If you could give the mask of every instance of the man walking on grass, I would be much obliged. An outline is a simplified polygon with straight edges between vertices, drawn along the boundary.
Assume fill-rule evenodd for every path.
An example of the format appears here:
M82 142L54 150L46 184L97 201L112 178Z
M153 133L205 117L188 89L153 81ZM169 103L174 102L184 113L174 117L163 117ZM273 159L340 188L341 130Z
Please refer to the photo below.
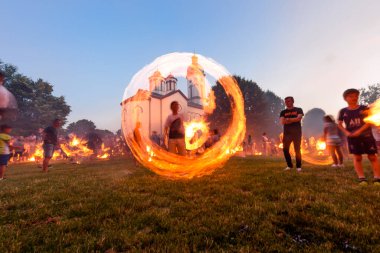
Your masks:
M285 98L286 109L280 112L280 119L281 123L284 127L283 134L283 150L285 159L287 164L286 171L291 170L293 167L292 159L289 150L291 143L293 143L294 149L296 156L296 164L297 172L301 172L301 146L302 134L301 121L304 114L301 108L294 107L294 98L290 96Z

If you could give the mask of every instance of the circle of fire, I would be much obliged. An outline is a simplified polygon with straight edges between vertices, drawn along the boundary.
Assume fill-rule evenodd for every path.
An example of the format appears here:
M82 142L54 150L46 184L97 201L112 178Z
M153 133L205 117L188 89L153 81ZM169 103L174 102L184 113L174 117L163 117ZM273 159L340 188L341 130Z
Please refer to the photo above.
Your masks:
M159 57L136 73L127 87L124 94L122 105L122 128L125 139L134 157L143 165L159 175L175 178L189 178L198 177L210 174L218 168L222 167L227 160L237 151L244 138L246 129L246 120L244 112L244 100L236 81L226 69L212 59L190 53L171 53ZM205 74L221 84L231 104L231 121L224 135L213 145L197 156L181 156L169 152L149 139L150 129L143 111L135 109L144 104L148 105L155 87L150 87L149 78L159 71L163 76L170 75L185 78L189 66L193 66L193 71ZM184 121L186 149L190 151L200 148L207 141L209 130L204 114L196 119L189 119ZM203 89L196 85L201 98L201 105L204 113L211 114L216 107L214 94L211 88L210 81L205 77ZM198 59L194 67L194 57ZM200 136L194 137L199 132ZM170 101L166 106L169 108Z

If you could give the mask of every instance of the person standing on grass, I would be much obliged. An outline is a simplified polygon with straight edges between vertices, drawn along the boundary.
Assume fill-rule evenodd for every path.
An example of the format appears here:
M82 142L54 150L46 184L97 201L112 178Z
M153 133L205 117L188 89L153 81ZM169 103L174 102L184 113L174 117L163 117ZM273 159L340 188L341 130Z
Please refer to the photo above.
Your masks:
M354 157L354 166L360 185L368 185L363 169L362 160L362 154L367 154L369 160L372 166L374 177L374 185L380 186L380 169L377 157L377 149L376 142L372 134L370 124L363 122L368 110L368 106L360 105L358 103L360 92L356 89L349 89L343 92L343 98L348 103L348 107L341 109L339 113L338 124L339 127L347 137L349 151Z
M247 146L248 154L249 152L252 156L253 155L252 148L253 144L252 137L251 135L248 135L247 142Z
M338 126L335 122L334 118L330 115L326 115L325 117L324 115L324 139L326 143L328 151L329 151L334 163L331 167L343 167L343 154L341 149L342 141L339 135L339 130Z
M302 134L301 121L304 114L302 109L294 106L294 97L289 96L284 99L286 107L286 110L281 111L280 116L280 120L282 125L284 126L283 131L283 151L287 166L285 169L287 171L292 169L293 165L289 149L292 142L293 144L296 156L296 164L297 172L302 172L301 165L302 160L301 155L301 146Z
M266 133L264 132L262 135L262 142L263 150L264 152L263 151L264 156L269 156L270 154L270 141Z
M153 131L151 137L150 137L153 143L156 143L159 147L161 143L161 141L160 137L157 133L157 131Z
M165 131L164 132L168 139L168 151L172 153L177 153L180 155L185 156L186 154L185 141L185 135L184 122L183 115L178 113L179 109L179 104L176 100L170 103L170 108L172 112L172 114L168 116L164 126Z
M0 180L5 180L4 176L7 165L10 158L10 153L11 155L10 148L11 150L10 143L11 138L10 133L12 129L9 125L1 125L0 130L0 176Z
M57 131L58 129L61 125L61 120L59 119L55 119L52 125L47 127L43 130L43 147L44 153L43 168L43 172L48 172L49 163L51 159L53 156L55 149L57 149L58 145L58 136Z

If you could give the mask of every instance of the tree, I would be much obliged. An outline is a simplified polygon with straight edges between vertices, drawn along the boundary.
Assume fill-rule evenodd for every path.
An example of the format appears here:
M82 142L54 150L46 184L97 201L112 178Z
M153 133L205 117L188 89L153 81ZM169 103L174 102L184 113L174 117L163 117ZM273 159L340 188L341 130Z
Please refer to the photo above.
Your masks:
M16 67L12 65L4 63L0 61L0 70L5 73L6 78L4 86L15 96L18 106L18 114L16 119L11 122L0 121L0 123L10 123L13 127L15 135L29 135L37 132L39 128L43 128L50 124L54 118L60 118L64 123L71 110L69 104L68 106L63 96L57 97L52 94L53 90L53 85L41 79L34 81L30 78L18 72Z
M363 104L371 104L375 102L376 100L380 98L380 83L376 83L378 84L368 85L368 87L366 88L361 88L360 91L361 95L360 96L360 103Z
M91 121L86 119L81 119L83 120L79 120L76 122L70 123L67 128L67 132L69 133L73 133L80 137L84 137L88 135L89 133L94 132L96 128L95 124Z
M106 129L102 130L104 129L96 129L95 132L98 135L102 138L113 137L114 137L114 133Z
M239 76L234 76L242 93L244 100L244 108L246 117L247 133L252 135L258 139L264 131L270 136L275 137L281 132L281 127L279 123L279 115L284 106L282 99L270 91L263 91L256 83L251 80L248 80ZM228 126L231 119L230 100L219 82L211 88L213 89L216 101L216 108L212 114L208 116L208 121L211 122L210 128L218 128L223 133Z
M312 136L318 138L323 135L323 116L325 116L325 111L319 108L313 108L306 113L302 121L303 136L307 137L305 138L309 138Z

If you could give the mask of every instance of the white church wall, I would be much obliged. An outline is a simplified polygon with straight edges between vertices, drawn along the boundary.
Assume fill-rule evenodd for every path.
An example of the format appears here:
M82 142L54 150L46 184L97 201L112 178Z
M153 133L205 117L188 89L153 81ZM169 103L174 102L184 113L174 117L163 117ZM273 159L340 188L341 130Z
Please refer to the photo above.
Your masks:
M141 122L141 130L140 128L141 133L145 135L148 134L149 130L149 101L147 100L145 101L129 101L125 107L126 111L127 109L128 115L132 118L125 119L125 124L127 124L127 128L130 129L134 129L136 125L137 121Z
M161 122L161 100L156 98L151 98L151 133L150 133L151 135L153 131L157 131L158 134L162 134L163 129L162 126L164 123L165 122Z
M188 107L187 112L187 119L188 121L195 120L201 118L204 113L205 112L201 109L193 107Z

